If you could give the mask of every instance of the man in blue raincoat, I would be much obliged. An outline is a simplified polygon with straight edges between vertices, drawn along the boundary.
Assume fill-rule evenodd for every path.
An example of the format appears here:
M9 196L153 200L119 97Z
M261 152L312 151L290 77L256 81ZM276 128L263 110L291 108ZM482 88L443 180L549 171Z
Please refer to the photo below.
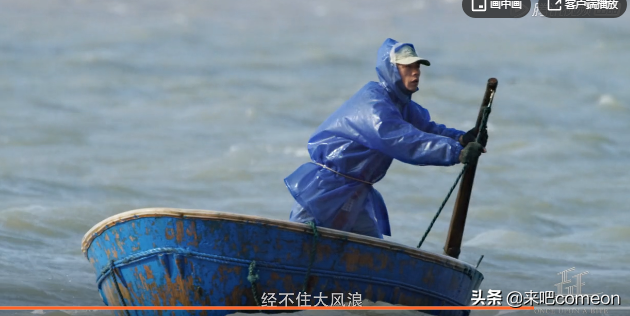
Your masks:
M380 82L369 82L320 125L308 142L308 149L312 161L301 166L284 180L295 201L290 217L290 221L303 222L313 221L316 225L380 238L384 235L391 236L387 210L380 193L371 186L384 177L394 158L413 165L449 166L462 162L472 161L485 151L482 145L474 142L477 131L473 129L467 133L432 122L428 110L411 100L411 95L418 90L420 64L430 66L429 60L418 57L412 44L399 42L388 38L379 49L376 70ZM485 132L480 138L485 145Z

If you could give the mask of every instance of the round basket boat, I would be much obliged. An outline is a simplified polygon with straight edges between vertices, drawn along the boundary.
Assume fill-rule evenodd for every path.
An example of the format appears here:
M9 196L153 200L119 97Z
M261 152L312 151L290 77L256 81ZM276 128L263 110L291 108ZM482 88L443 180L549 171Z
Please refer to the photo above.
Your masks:
M83 238L82 251L94 267L97 274L96 283L105 304L115 306L252 306L259 304L281 306L354 304L356 298L412 306L466 306L470 304L471 291L478 288L484 276L468 263L453 258L370 237L298 223L212 211L156 208L129 211L108 218L93 227ZM234 311L166 311L164 315L225 315ZM468 315L470 311L460 310L426 312L438 315ZM156 311L129 311L130 315L156 315ZM118 311L118 315L128 315L123 311Z

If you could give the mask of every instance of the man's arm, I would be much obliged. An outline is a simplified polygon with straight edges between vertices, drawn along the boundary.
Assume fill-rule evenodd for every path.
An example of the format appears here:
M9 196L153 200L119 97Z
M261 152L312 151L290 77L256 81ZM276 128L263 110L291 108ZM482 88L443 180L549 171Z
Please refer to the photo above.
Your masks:
M378 150L394 158L406 163L418 165L425 165L448 166L459 163L459 156L463 147L458 141L452 138L428 132L424 132L405 120L397 109L387 104L376 104L373 108L373 113L358 124L353 124L355 129L361 134L360 140L365 146Z
M440 135L451 138L455 140L460 141L460 137L466 133L463 131L452 128L449 128L442 124L438 124L432 121L431 120L429 112L424 108L411 100L410 104L405 107L406 115L411 124L412 124L417 128L425 132Z

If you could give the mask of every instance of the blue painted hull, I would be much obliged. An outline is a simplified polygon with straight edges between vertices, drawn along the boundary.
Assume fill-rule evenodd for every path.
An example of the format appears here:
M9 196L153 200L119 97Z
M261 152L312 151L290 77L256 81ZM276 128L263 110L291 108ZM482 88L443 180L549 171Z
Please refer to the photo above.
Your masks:
M478 289L483 277L475 268L459 260L372 238L319 227L319 237L313 248L314 232L308 225L226 213L170 209L146 209L123 213L103 221L87 233L83 241L83 251L97 272L97 285L105 304L117 306L159 306L172 305L209 306L255 306L256 302L248 278L251 262L256 261L255 272L258 276L255 288L259 301L263 293L275 293L277 306L284 296L279 293L292 293L293 307L298 305L296 298L306 282L306 293L312 295L306 305L316 305L315 295L327 296L322 302L330 306L334 294L342 293L347 305L349 293L359 293L362 299L405 305L469 306L472 289ZM234 312L224 311L165 311L131 311L130 315L225 315ZM468 315L468 311L433 312L440 315ZM310 265L310 276L305 280Z

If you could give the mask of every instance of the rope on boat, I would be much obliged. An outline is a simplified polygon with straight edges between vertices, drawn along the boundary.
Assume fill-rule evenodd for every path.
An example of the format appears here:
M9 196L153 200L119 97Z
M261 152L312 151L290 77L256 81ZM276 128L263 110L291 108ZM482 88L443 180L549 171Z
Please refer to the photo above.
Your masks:
M482 256L480 257L475 268L476 269L478 268L481 262L484 257L484 255L480 255Z
M465 172L468 166L468 163L465 163L460 173L442 203L439 209L433 218L429 226L425 232L422 238L417 247L420 248L441 212L461 178ZM485 129L487 125L488 118L491 111L491 107L494 96L494 91L492 91L489 100L488 106L484 108L482 121L477 135L476 142L480 142L481 131Z
M315 223L309 220L308 224L310 225L313 232L313 239L311 249L309 256L309 263L303 284L302 291L302 292L306 292L306 290L312 267L315 260L315 258L319 236Z
M257 282L259 278L258 274L255 273L256 262L255 260L250 263L249 267L249 271L247 279L250 282L253 296L257 306L261 306L256 290L256 282Z
M319 233L314 222L310 221L306 223L309 224L313 232L313 239L309 256L309 262L306 274L304 280L302 288L302 292L306 292L306 290L312 267L314 263L319 237ZM255 272L256 266L256 262L255 260L250 263L249 268L247 279L250 283L252 292L255 302L257 306L261 306L256 289L256 284L259 279L259 275Z
M119 300L120 300L123 306L127 306L127 305L120 289L119 284L116 277L116 271L115 264L114 260L111 260L110 265L110 273L114 282L115 287L119 296ZM129 310L125 310L125 315L130 316Z

